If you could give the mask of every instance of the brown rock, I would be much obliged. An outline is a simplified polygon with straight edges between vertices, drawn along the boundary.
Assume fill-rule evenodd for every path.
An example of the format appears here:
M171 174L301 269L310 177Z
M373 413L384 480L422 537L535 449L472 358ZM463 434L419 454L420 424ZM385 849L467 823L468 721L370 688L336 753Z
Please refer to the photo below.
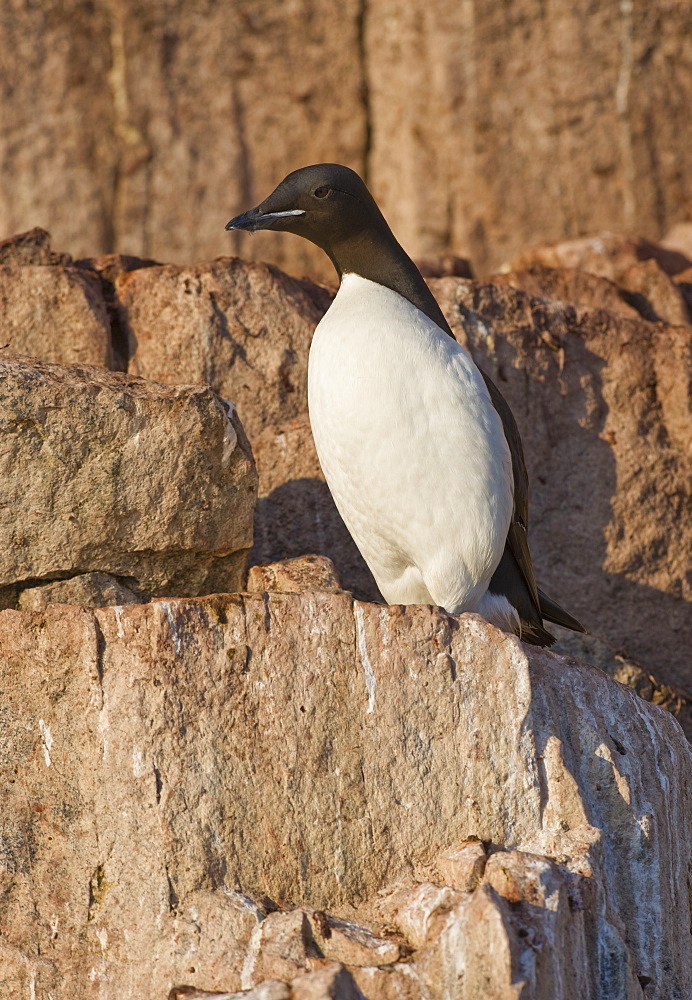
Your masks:
M522 251L514 261L513 268L519 270L535 266L583 270L618 283L623 273L639 262L653 260L665 274L674 275L690 266L691 261L683 254L641 237L628 236L611 232L601 232L596 235L535 247Z
M503 286L507 285L525 292L534 297L549 300L555 300L577 307L605 310L636 318L642 314L628 300L626 292L612 281L580 269L568 267L547 267L535 264L524 270L514 270L493 274L489 280L490 284Z
M0 266L13 265L70 265L72 261L71 257L67 254L52 252L50 234L45 230L37 227L27 232L21 233L0 241Z
M690 625L688 566L692 537L688 511L692 407L689 393L692 347L688 329L652 324L612 313L537 299L511 287L465 282L461 279L440 279L430 282L457 335L496 382L512 408L522 434L531 487L530 540L539 585L620 654L643 664L661 680L690 698L690 672L678 655Z
M327 968L304 974L292 981L292 1000L361 1000L361 996L349 971L337 963L333 963Z
M319 911L312 911L309 915L313 938L325 958L353 967L384 966L397 962L400 956L400 949L397 942L374 933L366 928L347 920Z
M150 267L121 275L116 281L122 327L129 337L129 372L165 383L193 382L210 384L222 397L233 400L252 440L266 427L292 418L306 411L306 382L308 347L315 327L331 300L331 294L318 286L292 279L273 268L229 258L190 268L170 266Z
M90 608L137 603L139 597L131 590L122 584L114 577L104 573L94 572L76 576L66 580L58 580L35 587L26 588L19 593L18 606L23 611L42 611L50 604L71 604Z
M226 219L259 202L290 169L327 159L345 162L365 172L402 242L418 257L449 251L469 253L484 267L497 267L528 243L594 231L595 227L639 228L653 239L689 213L688 124L689 4L657 1L643 6L579 2L566 10L523 4L517 8L437 2L402 6L394 0L375 0L365 9L353 0L340 5L298 0L287 18L249 0L194 8L117 2L67 0L54 10L25 4L9 8L2 23L7 89L0 128L0 164L6 183L0 193L0 231L11 233L49 219L61 244L77 256L99 249L186 261L212 256L226 247L288 265L298 274L313 266L324 276L329 262L305 242L269 232L235 240L221 231Z
M306 969L308 958L314 958L318 956L311 948L310 926L305 911L298 909L291 912L276 912L268 915L258 930L255 947L248 953L249 961L245 962L243 968L243 985L254 985L266 978L273 977L290 981Z
M416 265L421 274L426 278L454 276L472 279L474 275L471 264L468 259L456 256L450 253L417 260Z
M359 599L382 600L372 575L339 515L323 476L315 449L308 417L304 415L298 419L267 428L253 440L253 453L257 463L260 485L254 524L254 544L250 559L251 564L263 564L300 556L305 552L318 553L329 558L334 564L339 581Z
M486 853L482 843L477 840L467 840L442 852L435 860L434 866L437 870L439 880L445 885L464 892L471 892L482 880L486 864Z
M635 305L644 318L656 322L663 322L675 325L690 324L690 311L681 288L668 276L655 260L649 259L631 265L620 273L618 282L629 294L630 301Z
M50 606L45 613L0 612L0 751L4 782L0 978L27 989L32 976L49 986L54 1000L70 1000L89 976L106 1000L165 995L175 982L224 991L250 988L262 971L264 939L289 971L327 959L311 958L304 911L271 913L242 894L250 892L306 904L365 927L357 908L387 884L405 883L392 917L417 951L409 960L423 996L447 996L465 968L462 997L476 998L484 979L509 997L520 968L540 1000L636 994L629 988L634 974L649 980L648 997L660 1000L692 990L687 895L679 890L691 859L688 745L674 718L592 668L524 646L472 615L454 619L432 608L367 607L339 594L220 596L95 610ZM491 873L472 894L432 886L422 907L409 872L473 836L493 844Z
M0 313L2 317L2 346L14 355L29 355L53 362L94 364L109 367L111 357L109 321L99 282L93 275L77 268L15 263L0 266Z
M96 273L100 281L102 294L106 305L111 332L112 370L127 371L129 359L129 346L127 330L122 327L121 314L117 297L116 284L121 275L147 267L158 266L157 261L119 254L104 254L96 257L86 258L77 261L76 266Z
M0 532L4 540L0 574L0 586L99 571L121 578L136 593L165 594L239 588L251 539L256 477L249 448L233 410L206 387L168 387L91 367L53 365L8 357L0 363L0 393L4 421L0 438L0 471L4 504L0 508Z
M692 221L681 221L673 224L660 241L660 245L666 249L680 254L692 263Z
M183 986L175 987L170 991L168 1000L291 1000L291 989L287 984L274 980L268 980L253 989L233 992L223 992L200 990L195 987Z
M249 572L246 590L252 593L259 593L271 591L286 593L301 593L311 591L338 592L342 590L333 562L325 556L308 555L286 560L272 564L252 567Z

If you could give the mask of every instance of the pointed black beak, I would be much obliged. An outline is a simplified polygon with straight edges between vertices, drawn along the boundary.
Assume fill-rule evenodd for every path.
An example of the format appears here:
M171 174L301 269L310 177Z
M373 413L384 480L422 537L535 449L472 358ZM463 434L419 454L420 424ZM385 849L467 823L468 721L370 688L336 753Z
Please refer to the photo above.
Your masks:
M260 212L258 207L237 216L226 224L225 230L239 230L251 232L262 230L271 229L276 222L287 217L306 215L303 210L293 210L274 212Z

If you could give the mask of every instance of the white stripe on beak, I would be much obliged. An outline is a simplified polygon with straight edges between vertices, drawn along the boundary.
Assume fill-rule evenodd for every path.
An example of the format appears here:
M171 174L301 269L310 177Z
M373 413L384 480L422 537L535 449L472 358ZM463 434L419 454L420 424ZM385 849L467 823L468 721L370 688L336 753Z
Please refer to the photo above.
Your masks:
M297 210L291 210L275 212L260 213L261 218L276 218L292 216L297 216L306 215L305 211L296 209Z

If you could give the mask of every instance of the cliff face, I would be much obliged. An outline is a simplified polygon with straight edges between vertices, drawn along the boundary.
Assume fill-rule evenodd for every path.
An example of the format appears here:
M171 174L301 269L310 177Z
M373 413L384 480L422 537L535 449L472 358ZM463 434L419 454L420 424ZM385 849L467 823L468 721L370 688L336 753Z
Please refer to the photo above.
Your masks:
M687 874L692 857L688 745L675 719L589 666L527 647L472 615L456 620L432 608L375 607L338 594L263 594L165 601L92 611L55 605L44 613L5 611L0 616L4 793L1 995L62 999L91 995L107 1000L165 997L173 982L233 991L272 978L291 982L305 972L333 977L335 960L352 970L326 997L347 998L351 980L369 997L519 997L558 1000L687 996L692 989L692 955Z
M461 264L445 260L430 282L456 334L501 386L521 426L532 484L532 546L540 585L584 620L592 636L561 636L559 648L605 667L523 645L471 614L453 618L435 608L378 606L373 580L335 512L316 460L306 413L306 359L312 332L334 291L234 257L188 267L110 255L73 262L36 231L0 245L0 283L8 345L0 354L2 530L0 638L0 1000L188 998L198 990L241 991L246 1000L485 1000L488 996L529 1000L668 1000L692 993L689 868L692 861L689 745L673 714L691 731L688 609L690 387L689 260L643 241L606 236L524 252L513 269L482 282L458 276Z
M60 3L12 3L1 11L3 114L0 124L0 233L16 232L48 221L57 239L74 255L115 251L184 262L237 251L248 244L222 233L224 221L263 198L290 169L323 160L344 162L364 173L400 240L418 256L450 249L472 255L479 268L495 267L527 245L602 229L638 229L656 239L673 223L690 217L687 125L692 82L690 5L662 0L647 4L580 1L565 9L523 0L507 6L449 0L400 4L387 0L295 0L285 8L243 0L230 4L159 0L142 5L128 0L68 0ZM253 244L253 253L299 273L328 274L321 256L301 242L263 233Z

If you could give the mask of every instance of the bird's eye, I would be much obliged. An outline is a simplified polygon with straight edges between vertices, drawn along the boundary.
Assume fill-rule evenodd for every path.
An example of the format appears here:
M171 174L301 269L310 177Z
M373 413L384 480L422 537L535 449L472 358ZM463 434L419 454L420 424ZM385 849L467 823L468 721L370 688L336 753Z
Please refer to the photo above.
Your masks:
M331 189L327 186L321 186L314 190L314 196L320 199L325 198L329 193Z

